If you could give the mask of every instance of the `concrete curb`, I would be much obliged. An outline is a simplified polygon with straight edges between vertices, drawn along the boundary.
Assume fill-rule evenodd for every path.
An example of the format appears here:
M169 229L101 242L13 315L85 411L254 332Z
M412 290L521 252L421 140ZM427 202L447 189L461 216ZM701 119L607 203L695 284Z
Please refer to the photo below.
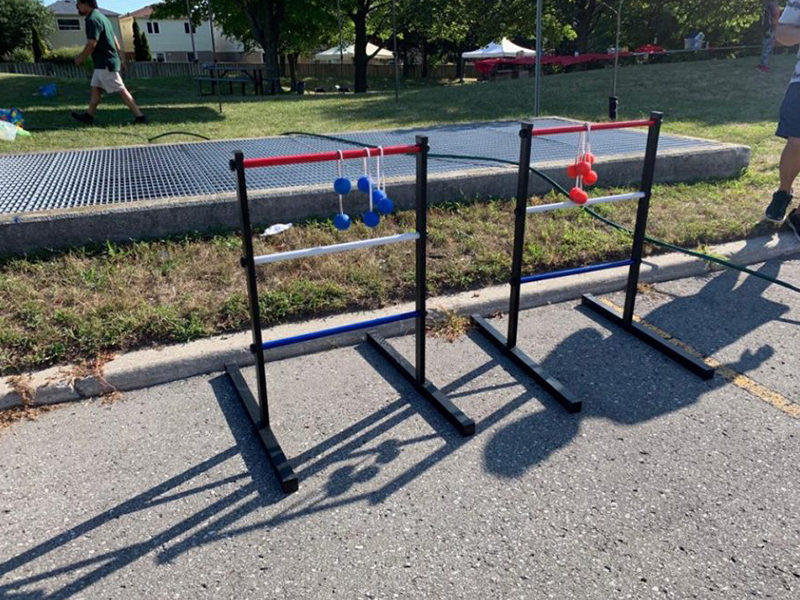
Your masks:
M255 361L248 349L252 336L249 331L214 337L174 346L132 352L115 358L93 372L73 365L54 367L37 372L0 380L0 410L26 405L37 406L90 398L114 391L128 391L207 373L222 371L225 364L250 365ZM528 308L576 299L585 293L601 294L624 289L628 269L623 267L560 279L547 280L522 288L521 307ZM746 265L774 259L800 255L800 245L790 232L781 232L771 236L724 244L710 248L712 254L725 257L738 264ZM430 313L452 311L465 315L475 313L485 315L508 310L508 285L501 285L474 291L429 299L428 308ZM705 261L677 253L648 258L642 265L640 281L650 283L700 275L720 268ZM268 339L278 339L386 315L387 310L338 315L310 321L279 326L270 330ZM266 354L270 361L353 344L363 339L364 331L357 331L326 339L320 339L274 349ZM412 332L413 321L385 325L379 329L386 337ZM391 313L414 310L413 303L393 307Z

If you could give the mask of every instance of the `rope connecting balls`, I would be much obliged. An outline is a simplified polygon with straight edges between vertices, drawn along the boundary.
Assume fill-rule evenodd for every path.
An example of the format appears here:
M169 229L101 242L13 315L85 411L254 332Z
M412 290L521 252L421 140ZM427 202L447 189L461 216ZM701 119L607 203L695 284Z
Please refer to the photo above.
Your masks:
M361 192L367 195L369 203L368 210L362 214L362 220L367 227L374 228L380 224L380 215L386 215L392 213L394 209L394 202L387 196L385 175L383 167L384 152L383 147L379 145L378 149L379 153L375 157L375 175L373 179L370 169L370 161L372 154L369 148L364 148L365 154L363 160L364 174L357 179L356 188ZM341 231L347 230L351 223L351 218L344 211L342 198L352 190L352 182L343 175L343 154L340 149L338 152L339 158L337 162L338 172L332 188L339 198L339 211L333 220L334 227Z
M593 166L596 161L596 157L591 151L591 145L589 140L589 136L591 129L591 124L585 123L585 131L581 132L578 143L578 149L574 162L567 167L567 176L571 179L575 179L575 184L568 194L570 198L575 204L584 205L589 199L588 193L584 189L584 185L588 186L592 186L596 184L598 180L598 173L594 171Z

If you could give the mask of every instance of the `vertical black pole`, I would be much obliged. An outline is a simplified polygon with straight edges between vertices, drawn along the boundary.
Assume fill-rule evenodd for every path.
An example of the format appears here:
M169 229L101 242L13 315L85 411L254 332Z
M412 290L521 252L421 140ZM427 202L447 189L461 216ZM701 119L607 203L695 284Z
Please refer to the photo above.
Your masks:
M613 121L617 119L618 109L618 98L615 94L609 97L609 106L608 113L609 119Z
M260 316L251 229L245 174L242 151L234 151L234 158L230 164L231 169L236 171L237 181L237 197L239 201L241 221L243 251L244 255L241 259L241 264L246 270L246 274L253 343L251 349L256 358L256 371L258 395L261 421L257 427L269 427L269 415L266 385L265 364L262 340Z
M425 334L427 281L426 266L427 222L427 164L429 148L427 136L416 136L416 143L420 148L420 152L416 154L416 188L415 192L416 222L416 230L420 237L416 241L416 309L417 313L415 333L416 345L416 380L418 384L424 385L426 376L426 362L425 351L426 345Z
M529 123L522 123L519 134L520 138L520 152L518 176L518 184L516 196L515 223L512 263L512 270L510 282L511 287L507 347L512 348L516 346L520 299L522 261L524 244L525 227L527 218L526 207L527 209L532 135L533 124Z
M651 112L650 119L654 122L649 128L640 191L644 193L644 197L639 200L638 205L631 256L632 262L629 271L623 315L623 319L626 326L631 326L634 312L641 261L646 230L649 207L661 124L663 116L662 112Z

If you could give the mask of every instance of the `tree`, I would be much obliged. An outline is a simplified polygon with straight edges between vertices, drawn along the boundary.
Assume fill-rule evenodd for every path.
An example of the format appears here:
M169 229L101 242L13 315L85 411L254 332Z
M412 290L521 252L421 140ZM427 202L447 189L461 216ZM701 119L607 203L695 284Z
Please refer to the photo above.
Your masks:
M197 3L197 0L190 0L192 20L195 25L210 17L209 8L213 14L214 24L219 27L225 36L241 41L247 49L252 49L255 45L260 46L263 52L266 78L270 81L277 81L280 77L279 51L281 26L286 8L286 0L210 0ZM160 17L178 16L186 18L186 0L166 0L156 7L155 14ZM269 91L277 91L270 86Z
M34 27L31 31L32 53L33 51L34 62L41 62L47 50L43 41L37 29Z
M135 19L134 18L133 26L134 60L138 62L148 62L152 60L152 56L146 36L140 29Z
M390 22L391 0L341 0L342 9L353 23L355 31L354 56L355 73L354 82L354 92L359 93L367 92L367 70L368 62L374 55L368 55L367 50L368 37L372 37L377 41L386 25ZM375 53L382 48L379 44Z
M0 57L7 54L16 48L23 47L28 48L32 46L34 29L40 35L45 35L52 29L53 17L49 10L36 0L0 0Z

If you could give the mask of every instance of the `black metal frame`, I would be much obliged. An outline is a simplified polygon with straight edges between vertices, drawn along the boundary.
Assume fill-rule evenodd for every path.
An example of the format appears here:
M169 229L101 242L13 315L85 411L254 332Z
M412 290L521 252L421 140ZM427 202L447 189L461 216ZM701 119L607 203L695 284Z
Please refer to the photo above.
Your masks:
M471 315L472 322L490 341L557 400L571 413L580 412L583 402L566 387L517 347L517 339L522 277L522 261L527 213L528 191L533 125L529 123L522 123L520 131L520 156L515 214L515 221L510 288L508 333L505 337L485 319L479 315ZM659 111L650 114L651 124L649 128L640 189L644 196L639 199L631 255L624 310L622 315L603 304L590 294L582 296L582 304L614 322L704 379L713 378L714 370L676 345L656 335L633 320L634 311L653 180L662 115Z
M627 331L705 380L713 378L715 370L700 359L688 353L674 343L659 336L633 320L644 243L655 167L660 130L663 114L659 112L652 112L650 118L653 123L649 128L640 191L645 193L638 203L632 248L631 263L627 282L624 307L622 315L601 302L591 294L587 294L582 297L582 304L604 317L621 326Z
M243 255L241 265L246 271L246 275L253 344L249 347L255 356L257 387L257 398L252 394L237 365L226 365L226 371L258 434L284 492L291 493L298 489L298 480L270 425L266 379L266 365L259 307L254 255L251 234L252 230L247 192L243 152L236 151L229 167L236 173L242 232ZM426 312L427 178L428 137L416 136L416 144L421 150L416 155L416 230L419 236L416 241L416 257L415 365L412 365L391 346L384 337L371 330L365 337L396 370L412 384L417 392L425 398L465 437L475 433L475 423L456 406L426 378L426 335L425 322Z

